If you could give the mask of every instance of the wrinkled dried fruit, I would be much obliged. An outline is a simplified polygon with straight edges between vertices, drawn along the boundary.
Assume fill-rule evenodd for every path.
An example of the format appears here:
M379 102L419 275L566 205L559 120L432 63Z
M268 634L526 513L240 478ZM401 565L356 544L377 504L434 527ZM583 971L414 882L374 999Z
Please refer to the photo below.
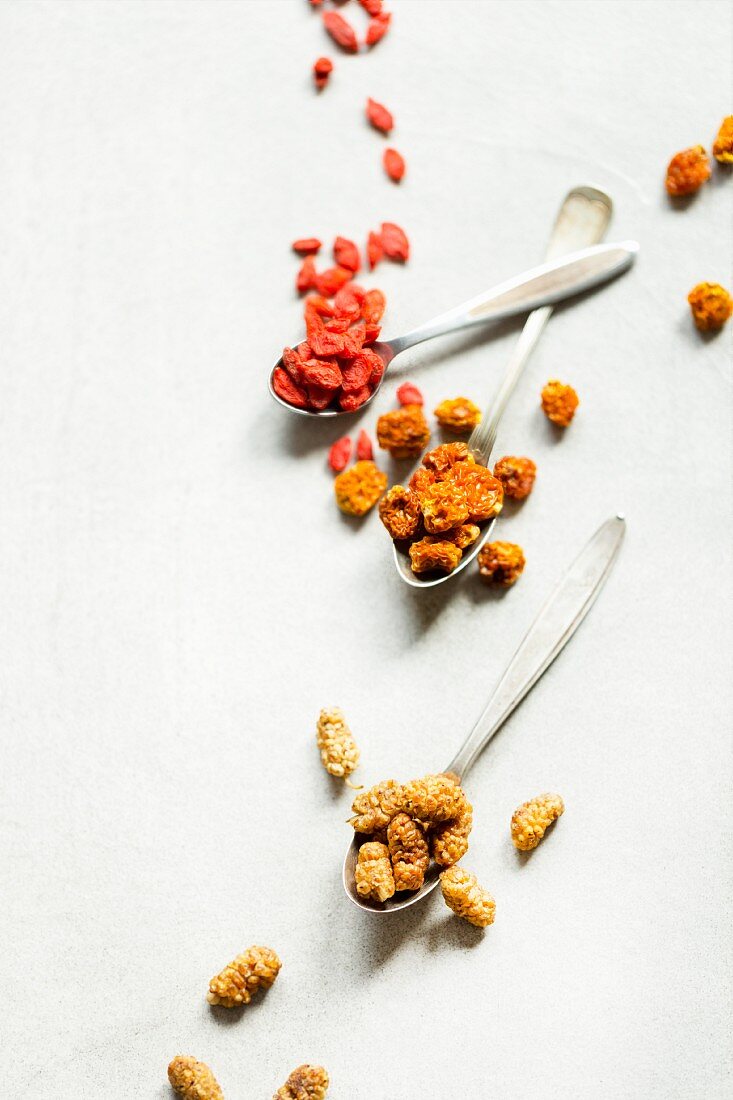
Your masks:
M517 500L524 500L530 493L534 485L536 474L536 464L528 457L504 456L496 462L494 469L494 475L502 484L505 496Z
M326 270L315 277L315 287L319 294L329 297L333 297L344 284L348 282L353 276L354 272L346 267L336 266Z
M564 384L557 380L550 380L541 391L541 402L543 410L548 418L555 424L562 427L567 427L572 420L579 401L576 391L571 386Z
M495 914L495 902L492 896L479 885L475 875L459 866L452 866L440 875L442 893L447 905L461 918L478 927L486 927L494 922Z
M385 413L377 421L377 438L380 447L390 452L395 459L417 456L429 441L430 430L421 408L417 406L407 406Z
M295 407L306 408L308 403L307 393L302 387L296 384L284 368L279 367L274 370L272 378L273 390L282 400Z
M712 331L722 328L733 312L733 299L727 290L718 284L704 282L695 286L688 296L688 300L695 324L700 331Z
M378 902L383 902L395 894L395 882L388 847L380 842L372 841L366 843L359 849L357 865L355 869L355 878L356 890L360 897Z
M304 293L312 289L316 286L317 274L314 262L311 255L306 257L296 276L296 288L299 293Z
M384 252L381 237L378 233L370 231L368 236L367 253L368 261L370 270L373 270L376 265L382 258Z
M392 538L398 540L410 539L417 533L420 523L421 516L420 505L417 494L412 490L399 485L393 485L381 500L379 506L380 519Z
M481 530L479 526L472 524L461 524L445 533L444 538L448 539L462 550L467 548L473 544L479 537Z
M323 15L323 23L327 32L338 45L347 52L356 52L358 48L358 40L353 27L340 13L333 11L325 11Z
M392 115L388 109L383 105L368 97L366 108L366 115L368 120L373 127L381 132L388 134L392 129L394 125L394 120Z
M329 1076L324 1067L305 1064L295 1069L289 1076L286 1082L274 1095L273 1100L325 1100L329 1084Z
M295 384L301 386L303 382L302 366L304 361L296 350L287 347L283 349L282 359L284 367L290 377Z
M322 763L329 774L337 778L347 779L357 767L360 755L352 734L340 708L333 707L321 710L317 725L316 737Z
M392 148L388 148L384 150L383 159L383 165L386 173L392 181L399 182L404 176L406 168L404 159L398 151Z
M334 442L329 450L328 459L328 463L331 469L338 473L345 469L351 456L352 446L352 442L350 436L344 436Z
M405 263L409 258L410 247L408 239L404 231L394 223L382 223L381 230L381 238L384 254L390 259Z
M357 441L356 450L357 459L364 461L373 459L373 448L371 440L366 431L362 429L359 434Z
M355 465L337 476L334 482L335 493L338 506L344 513L356 516L363 516L376 504L386 488L387 482L387 475L377 468L374 462L366 461L358 461ZM344 395L348 397L357 395Z
M430 534L442 534L457 526L465 523L469 517L469 509L465 493L460 486L451 481L445 481L432 484L418 496L426 531Z
M384 12L371 20L367 26L366 39L367 46L371 47L377 44L384 36L387 32L389 28L391 20L391 14Z
M722 122L715 140L712 151L716 160L721 163L733 163L733 115L724 118Z
M416 891L422 887L425 874L428 868L430 859L428 845L423 828L406 813L399 813L390 822L387 831L389 855L391 859L395 891Z
M352 804L353 815L349 822L358 833L374 833L382 829L386 829L392 817L403 809L403 787L394 780L385 780L356 796Z
M345 365L342 370L342 392L346 394L359 392L368 385L370 379L371 369L369 361L359 355L350 362Z
M482 413L478 406L467 398L463 397L444 400L434 409L434 414L441 426L457 434L470 432L482 419Z
M452 779L443 774L427 776L404 785L403 790L403 809L412 817L424 822L433 824L447 821L459 816L465 807L466 801L464 792Z
M312 353L318 357L327 358L340 355L343 351L344 341L342 334L333 333L328 330L320 317L316 315L306 317L306 326L308 343Z
M446 539L442 540L436 537L428 536L411 544L409 548L409 554L412 571L417 574L434 572L451 573L460 562L462 555L461 549Z
M468 518L471 523L482 523L496 515L501 511L503 504L503 488L501 483L486 467L474 462L461 461L455 464L446 475L445 480L459 487L465 495L468 509Z
M358 0L361 5L371 17L378 17L382 12L382 6L383 0Z
M375 288L368 291L364 296L361 307L361 314L363 319L367 325L376 325L381 321L386 307L386 298L381 290Z
M303 379L308 387L316 387L320 390L335 392L341 384L341 372L337 364L332 360L311 359L302 364Z
M215 977L211 979L207 999L210 1004L228 1007L235 1007L248 1004L258 990L267 990L274 982L282 965L276 953L267 947L253 946L238 956Z
M485 580L495 582L505 587L510 587L515 583L521 574L526 564L522 548L516 544L498 541L489 543L482 547L478 554L477 560L480 574Z
M359 250L354 242L339 235L335 240L333 250L334 258L337 265L354 273L359 271L361 264Z
M368 386L365 386L355 392L347 393L341 393L338 400L339 407L346 412L351 412L355 411L363 405L371 396L372 392ZM385 476L385 487L386 485L386 474Z
M537 847L544 836L547 829L564 811L564 802L559 794L546 793L522 804L514 813L511 822L511 836L515 847L522 851L528 851Z
M321 249L321 241L316 238L304 238L293 241L292 248L296 253L305 256L315 254Z
M333 303L333 310L336 316L344 318L351 323L355 322L361 315L361 308L365 295L365 291L355 283L349 282L336 292Z
M223 1094L212 1072L208 1066L190 1056L179 1055L172 1060L168 1067L168 1078L173 1090L186 1100L223 1100Z
M472 829L473 817L471 804L466 800L460 814L455 818L437 826L431 834L430 847L432 858L440 865L446 867L451 866L459 861L468 849L468 837Z
M673 157L668 166L665 186L669 195L673 197L680 197L694 193L710 178L711 172L709 161L703 146L699 145L679 152Z
M405 382L399 386L396 392L396 396L397 400L401 406L414 405L422 406L424 403L424 398L422 392L413 383Z

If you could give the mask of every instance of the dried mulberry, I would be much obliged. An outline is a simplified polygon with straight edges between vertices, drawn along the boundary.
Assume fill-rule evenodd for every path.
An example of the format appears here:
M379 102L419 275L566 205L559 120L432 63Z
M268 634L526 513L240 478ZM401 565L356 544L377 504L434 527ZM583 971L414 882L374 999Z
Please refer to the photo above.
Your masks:
M488 581L494 581L505 587L510 587L517 581L526 564L522 548L516 544L498 541L486 544L478 553L478 566L481 577Z
M473 822L472 806L466 799L461 813L456 818L436 827L430 837L430 848L433 858L439 865L447 867L456 863L461 859L468 849L468 837L471 831Z
M459 563L462 557L462 550L452 542L429 536L413 543L409 548L409 554L412 571L417 574L437 572L451 573Z
M665 186L668 193L671 197L680 197L695 193L710 177L711 171L708 157L703 146L698 145L679 152L673 157L668 166Z
M377 435L379 446L388 451L397 459L413 457L419 454L430 439L430 429L420 406L407 406L388 412L379 417L377 424Z
M469 508L465 493L460 486L448 481L432 484L418 496L426 531L432 534L441 534L467 521L469 517Z
M458 398L444 400L434 409L434 414L442 427L457 434L470 432L482 420L482 413L477 405L465 397L456 397Z
M403 803L405 812L420 821L433 824L456 818L463 812L466 802L465 795L460 787L455 784L451 778L441 774L424 776L407 784L403 787Z
M695 324L700 331L714 331L722 327L733 313L733 299L727 290L720 285L706 282L696 285L688 295L688 299Z
M172 1060L168 1067L168 1077L170 1084L175 1091L186 1100L223 1100L223 1094L212 1072L208 1066L190 1056L179 1055Z
M207 999L210 1004L229 1008L249 1004L254 993L260 990L267 990L274 982L282 965L276 953L267 947L253 946L238 956L215 977L211 979Z
M523 500L529 495L533 488L536 475L536 465L530 458L513 456L503 456L494 466L494 475L502 484L505 496L517 500Z
M563 800L558 794L545 793L523 804L514 812L511 822L511 832L512 840L516 848L522 851L529 851L538 846L548 827L565 812Z
M393 780L386 780L357 795L352 803L352 809L355 816L349 820L356 832L367 833L374 833L387 827L392 817L403 809L404 794L402 785Z
M482 523L497 515L503 507L503 487L500 481L485 467L477 463L460 462L453 466L448 475L448 480L463 491L467 504L468 514L467 518L472 523Z
M331 776L347 779L357 767L360 754L349 727L340 708L334 707L321 710L317 725L316 737L322 763Z
M475 875L456 865L449 868L440 875L442 893L447 905L461 918L478 927L485 927L493 923L495 915L495 902L492 896L479 885Z
M323 1067L305 1064L300 1066L291 1073L286 1082L274 1095L273 1100L325 1100L329 1084L329 1075Z
M428 845L423 828L406 813L399 813L391 821L387 829L388 845L392 866L396 891L415 891L421 888L430 860Z
M395 883L388 846L371 840L359 849L357 864L355 870L355 881L357 893L363 898L379 902L383 902L393 896L395 892Z
M349 469L338 475L334 481L334 486L338 507L347 514L355 516L364 516L377 502L387 487L387 475L378 469L375 463L367 460L357 462Z
M724 118L722 122L714 143L712 151L716 160L721 163L733 163L733 115Z
M577 394L573 387L562 383L558 380L550 380L543 389L541 393L541 402L543 410L548 418L558 426L567 427L572 420L579 402Z
M380 502L379 507L380 519L392 538L396 540L404 540L412 538L417 532L421 518L420 504L416 493L412 490L396 484L390 488Z

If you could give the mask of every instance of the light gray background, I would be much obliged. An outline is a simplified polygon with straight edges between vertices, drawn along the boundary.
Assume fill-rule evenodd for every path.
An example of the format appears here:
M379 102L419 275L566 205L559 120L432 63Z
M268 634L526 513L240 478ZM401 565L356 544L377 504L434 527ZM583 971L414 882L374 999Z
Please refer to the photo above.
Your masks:
M723 1098L730 1082L730 1006L729 491L728 333L705 341L691 327L685 295L699 279L730 283L731 178L721 171L686 210L671 209L661 188L667 159L682 146L711 140L730 105L730 9L725 3L513 3L395 0L393 32L369 57L337 56L304 0L191 3L6 3L0 8L0 415L2 778L3 1095L98 1100L169 1096L165 1066L176 1052L191 1052L214 1067L228 1100L266 1097L305 1059L328 1066L334 1099L482 1097ZM554 317L506 415L498 450L534 455L540 471L532 499L501 521L499 536L523 543L529 564L517 588L497 598L470 575L434 594L413 593L397 581L378 517L351 523L336 512L324 452L338 431L290 418L266 396L265 375L278 349L301 331L289 242L300 234L356 236L387 218L406 225L415 253L407 268L385 265L376 274L390 298L386 333L396 334L540 259L557 206L570 185L601 184L617 202L612 237L639 237L643 253L633 274ZM476 821L468 863L497 897L497 923L483 935L451 917L438 898L400 917L369 921L345 900L339 879L350 796L322 772L312 737L320 706L342 704L362 748L361 780L411 776L442 766L469 728L548 589L598 524L618 508L628 514L628 539L612 579L578 636L486 753L470 779ZM420 381L430 407L449 394L488 400L519 328L511 325L421 351L401 375ZM239 1017L209 1010L207 979L247 944L272 944L284 961L275 989ZM562 792L568 811L545 845L525 862L510 847L507 824L515 804L546 788ZM392 106L409 174L398 190L381 173L382 140L362 120L367 94ZM575 383L583 403L571 429L559 439L538 411L538 389L552 375ZM308 70L321 51L336 57L332 86L316 98ZM395 393L390 383L359 425L370 430Z

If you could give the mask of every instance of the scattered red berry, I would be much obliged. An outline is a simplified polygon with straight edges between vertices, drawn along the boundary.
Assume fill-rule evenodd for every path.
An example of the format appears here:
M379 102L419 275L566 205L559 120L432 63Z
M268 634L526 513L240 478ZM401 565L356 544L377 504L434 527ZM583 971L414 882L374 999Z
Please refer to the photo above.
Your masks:
M398 151L392 148L388 148L384 150L383 159L383 163L386 173L393 181L398 182L403 178L406 168L404 159Z
M306 257L296 277L296 288L299 293L303 293L315 287L317 278L315 264L311 255Z
M408 238L402 229L394 223L382 223L381 232L381 237L384 253L390 259L402 262L406 262L409 258L409 254L410 248Z
M292 247L293 251L304 256L317 254L321 247L321 241L316 238L303 238L293 242Z
M354 242L338 235L334 243L333 252L335 261L340 267L345 268L354 273L358 272L361 265L359 250Z
M333 471L338 473L345 469L351 456L352 446L352 442L350 436L344 436L334 442L329 451L328 458L328 464Z
M378 43L385 35L389 28L391 20L391 14L383 12L369 22L366 34L366 43L368 47L372 47Z
M367 101L366 112L367 118L373 127L383 133L387 134L394 128L394 120L390 111L383 105L368 97Z
M383 0L359 0L359 2L369 15L373 17L376 17L381 14Z
M333 64L329 58L325 57L319 57L313 66L314 80L317 88L320 90L327 84L330 74L333 69Z
M356 451L357 460L363 461L373 459L373 447L371 439L365 430L361 430L357 440Z
M325 11L322 16L325 29L337 45L348 52L356 52L358 48L358 41L353 27L341 14L335 11Z
M421 392L413 383L405 382L397 389L396 397L401 406L412 405L417 405L422 406L424 403L424 398Z
M383 247L380 234L370 231L368 238L367 249L367 256L370 270L373 270L377 264L383 257Z

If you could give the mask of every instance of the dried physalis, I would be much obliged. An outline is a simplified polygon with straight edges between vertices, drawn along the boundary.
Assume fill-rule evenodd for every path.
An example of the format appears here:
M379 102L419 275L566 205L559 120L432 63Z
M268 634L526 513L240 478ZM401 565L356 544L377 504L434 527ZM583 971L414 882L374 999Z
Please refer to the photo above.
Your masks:
M351 786L348 778L357 767L360 754L349 727L339 707L321 709L317 725L316 737L322 763L330 775L343 779Z
M493 474L502 484L505 497L517 500L524 500L532 491L536 476L536 464L528 457L504 456L495 463Z
M419 823L414 820L405 812L397 814L390 822L387 831L388 848L393 870L395 891L415 891L421 888L430 860L429 849L424 830Z
M541 391L541 402L543 410L550 421L561 427L567 427L572 420L579 402L577 394L573 387L562 383L558 380L550 380Z
M304 1064L300 1066L291 1073L286 1082L273 1096L273 1100L325 1100L329 1084L329 1076L326 1070L321 1066Z
M381 500L379 506L380 519L392 538L399 541L412 538L417 532L421 521L421 512L418 494L411 489L400 485L396 485L391 487Z
M388 845L375 841L371 841L364 844L359 850L357 864L355 870L355 882L357 893L364 899L382 903L393 896L396 889Z
M462 551L456 543L449 540L450 531L443 539L437 536L427 536L411 544L408 551L412 571L416 574L439 572L449 574L457 567L462 557Z
M722 122L714 143L712 151L715 158L719 163L729 164L733 163L733 115L724 118Z
M387 827L393 816L402 810L404 797L402 785L393 780L386 780L357 795L353 801L352 808L354 815L349 821L356 832L372 834Z
M375 505L386 489L387 483L387 475L379 469L373 461L356 461L353 466L337 476L334 481L334 489L338 506L342 512L355 516L363 516Z
M442 894L447 905L461 918L478 927L486 927L494 922L495 912L495 902L491 894L480 886L475 875L456 864L440 874Z
M207 999L210 1004L230 1008L248 1004L257 990L267 990L274 982L281 967L280 958L269 947L253 946L238 956L210 981Z
M564 811L564 802L560 795L553 793L545 793L523 804L514 812L511 822L511 832L512 840L516 848L522 851L531 850L538 846L548 828Z
M190 1056L179 1055L172 1060L168 1067L168 1079L175 1092L186 1100L223 1100L223 1094L212 1072L207 1065Z
M678 153L673 157L668 166L665 184L668 194L674 198L685 196L695 193L711 176L710 162L703 146L699 145L684 150Z
M479 550L477 561L480 575L484 580L497 583L505 587L509 587L516 583L526 564L522 549L519 545L506 542L498 541L488 543Z
M377 424L377 438L380 447L389 451L394 458L400 459L418 456L430 439L430 430L420 405L408 405L386 413L379 417Z
M466 397L456 397L458 398L444 400L434 409L434 414L442 427L456 434L469 433L482 420L482 413L478 406Z
M704 282L695 286L688 295L688 302L690 306L694 322L699 331L715 331L721 328L727 321L733 312L733 299L727 290L718 284Z

